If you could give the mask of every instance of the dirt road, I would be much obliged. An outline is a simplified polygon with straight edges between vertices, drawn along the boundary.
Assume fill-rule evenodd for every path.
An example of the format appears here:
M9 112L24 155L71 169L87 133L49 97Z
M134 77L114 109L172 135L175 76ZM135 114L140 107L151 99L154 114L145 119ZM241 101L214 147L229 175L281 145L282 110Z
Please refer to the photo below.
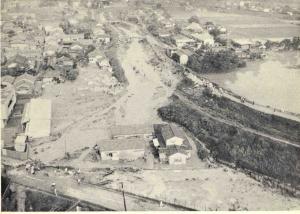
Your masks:
M94 185L90 185L85 183L78 185L76 181L69 178L63 177L47 177L39 175L28 175L13 173L12 182L19 183L26 186L43 190L47 192L51 192L51 183L55 182L58 196L66 196L89 202L95 204L114 210L123 211L124 209L124 205L122 193L117 191L111 191ZM167 211L176 210L184 210L184 209L172 206L165 204L162 208L159 203L152 201L143 199L126 194L125 193L126 206L128 211L136 211L149 210L156 211L163 210Z

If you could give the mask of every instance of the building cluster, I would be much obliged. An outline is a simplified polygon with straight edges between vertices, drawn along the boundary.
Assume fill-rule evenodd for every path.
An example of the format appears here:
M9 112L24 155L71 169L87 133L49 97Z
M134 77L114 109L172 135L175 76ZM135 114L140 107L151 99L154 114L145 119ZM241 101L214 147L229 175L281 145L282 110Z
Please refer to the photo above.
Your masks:
M154 157L156 156L159 162L165 164L177 165L178 164L185 164L191 156L192 148L184 132L176 126L168 124L155 124L153 125L139 125L117 126L111 127L110 131L111 135L111 139L98 141L94 148L95 152L98 156L99 160L107 161L108 160L121 160L132 161L138 159L146 158L146 152L147 150L152 152Z
M236 9L243 10L257 12L269 13L273 13L284 14L289 16L292 17L300 14L300 12L299 8L290 6L291 5L282 4L283 2L280 4L271 4L268 2L244 0L238 2L236 1L224 0L226 1L218 2L220 3L214 7L223 11L228 10Z

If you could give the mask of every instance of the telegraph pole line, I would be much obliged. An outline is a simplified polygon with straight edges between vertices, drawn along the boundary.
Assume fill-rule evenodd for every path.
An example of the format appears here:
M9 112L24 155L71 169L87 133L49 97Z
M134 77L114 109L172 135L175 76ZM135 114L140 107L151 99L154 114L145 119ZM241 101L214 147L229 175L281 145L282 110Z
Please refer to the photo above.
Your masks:
M124 210L127 211L126 203L124 189L123 182L121 182L122 192L123 200L124 206Z

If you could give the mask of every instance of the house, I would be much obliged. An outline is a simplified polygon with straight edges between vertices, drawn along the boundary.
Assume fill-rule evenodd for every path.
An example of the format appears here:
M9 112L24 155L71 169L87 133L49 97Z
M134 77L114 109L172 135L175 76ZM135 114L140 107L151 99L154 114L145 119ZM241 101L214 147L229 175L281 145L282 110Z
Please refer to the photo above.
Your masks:
M191 23L187 26L184 28L186 30L190 32L197 33L201 33L203 32L203 28L197 23L193 22Z
M162 29L158 31L158 36L161 38L167 38L171 36L172 34L169 30L163 29Z
M23 130L25 131L25 135L29 138L38 138L50 136L51 126L51 110L52 112L51 100L47 99L35 98L37 99L31 99L29 103L26 103L24 109L21 122Z
M152 136L153 134L153 129L152 125L146 125L140 124L142 125L122 125L114 126L110 128L110 132L112 139L117 139L132 138L141 137L148 138Z
M96 43L101 44L106 44L110 43L111 39L109 35L103 34L99 34L94 36L94 41L96 41Z
M67 57L63 56L59 58L57 58L57 63L54 67L59 70L64 70L62 71L70 70L74 68L75 68L75 64L73 60Z
M34 89L34 85L35 83L36 77L26 73L23 74L19 76L15 79L14 84L15 90L17 94L32 94Z
M166 29L173 29L175 27L175 23L173 22L171 21L173 20L164 19L162 20L161 21L162 28L163 27Z
M201 43L205 45L212 45L210 46L214 45L214 40L213 36L209 34L209 33L205 31L206 32L200 33L194 33L186 34L186 32L183 32L181 33L188 37L195 40L196 41Z
M192 39L182 35L176 35L171 38L172 43L176 45L178 48L182 48L187 46L188 45L194 45L196 43L195 40Z
M40 87L44 88L46 84L47 85L52 83L56 80L59 80L60 82L64 82L64 78L61 76L61 72L57 70L52 70L50 67L43 75L42 86ZM36 90L38 86L36 85L35 91Z
M246 39L241 38L237 39L233 39L235 40L233 41L239 45L241 49L245 51L246 50L250 50L251 48L255 43L255 42L249 39Z
M135 138L131 139L119 139L107 140L103 140L97 143L100 149L101 160L135 160L139 158L143 158L145 153L145 150L146 142L144 138Z
M8 75L4 76L2 76L1 79L1 83L6 83L13 84L15 80L15 77Z
M27 144L26 146L27 140L27 136L23 133L18 135L17 136L14 142L14 146L16 151L21 152L25 152L26 150Z
M18 132L18 128L16 127L4 127L6 128L1 128L1 148L13 148L14 146L14 142L16 138Z
M2 128L5 127L10 116L16 103L16 94L13 85L7 82L1 82L1 126Z
M173 59L175 61L181 64L182 65L186 65L188 61L189 58L193 53L187 50L170 50L168 54L167 55Z
M153 139L153 143L154 145L157 149L159 154L159 158L162 163L177 164L185 164L187 159L191 158L191 152L192 148L184 132L175 126L174 125L164 124L155 124L154 127L155 138ZM158 141L159 145L156 145Z

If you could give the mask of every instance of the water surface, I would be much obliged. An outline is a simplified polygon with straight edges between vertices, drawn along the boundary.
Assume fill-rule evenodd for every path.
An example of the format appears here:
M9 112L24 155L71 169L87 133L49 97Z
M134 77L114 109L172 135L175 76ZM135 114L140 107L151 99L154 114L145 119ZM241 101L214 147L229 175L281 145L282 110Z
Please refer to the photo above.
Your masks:
M300 71L299 67L300 63L300 52L283 52L279 53L273 53L268 55L264 60L256 62L251 62L247 64L247 67L239 70L224 74L215 74L203 75L207 78L234 92L260 104L267 105L295 113L300 113ZM298 64L298 68L294 67Z

